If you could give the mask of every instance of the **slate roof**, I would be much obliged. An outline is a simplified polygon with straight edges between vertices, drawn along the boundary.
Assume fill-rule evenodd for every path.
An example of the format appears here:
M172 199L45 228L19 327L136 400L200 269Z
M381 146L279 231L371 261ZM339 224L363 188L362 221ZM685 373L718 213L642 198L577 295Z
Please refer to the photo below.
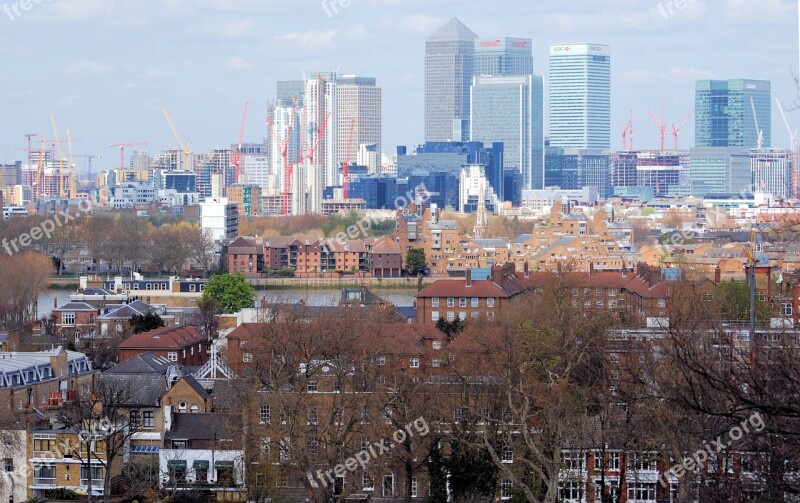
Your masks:
M56 311L83 311L98 312L98 309L84 302L69 302L53 310Z
M174 413L171 428L165 435L165 439L209 440L232 439L237 446L241 444L242 430L242 419L241 414L192 413L191 413Z
M134 335L118 345L119 349L179 349L206 340L203 336L196 328L185 326L179 326L175 327L164 327Z
M175 364L165 358L150 352L138 354L134 357L107 370L104 374L158 374L165 375L168 368Z

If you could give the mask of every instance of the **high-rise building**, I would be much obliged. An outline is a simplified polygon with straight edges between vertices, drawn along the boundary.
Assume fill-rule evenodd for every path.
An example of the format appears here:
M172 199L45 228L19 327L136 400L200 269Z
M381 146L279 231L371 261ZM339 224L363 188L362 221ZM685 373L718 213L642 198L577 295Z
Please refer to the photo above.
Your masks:
M769 81L736 79L738 80L701 80L696 82L696 110L695 143L697 147L737 147L754 148L758 147L759 129L764 133L762 147L767 148L771 146L771 85ZM756 125L756 117L758 122L758 129Z
M560 147L548 146L546 150L546 165L545 180L547 188L556 187L566 190L577 190L589 187L596 189L599 196L604 199L611 195L610 176L610 155L601 149L565 149Z
M425 64L425 142L440 141L450 141L453 137L453 128L454 120L469 120L469 90L474 71L475 41L478 36L457 19L454 18L428 38L426 43Z
M339 164L346 161L351 164L356 163L361 145L376 145L379 153L382 146L382 95L381 88L376 86L376 79L346 75L337 78L338 108L338 160Z
M610 148L611 94L611 54L609 46L597 44L574 44L550 46L549 121L550 144L555 147L574 148L593 148L606 149Z
M711 194L726 194L747 193L752 191L752 170L749 149L743 148L715 147L695 147L690 150L689 169L689 177L691 184L691 192L693 196L701 197Z
M504 142L504 167L514 167L522 173L522 189L541 189L544 184L544 142L543 119L543 79L538 76L529 75L525 76L475 76L471 91L470 140L487 143ZM502 192L498 186L501 182L491 184L502 199Z
M533 74L532 39L503 37L492 39L479 39L475 41L475 53L474 76L525 76Z
M297 98L298 107L302 107L304 102L305 86L306 84L304 80L294 80L290 81L277 81L277 101L275 105L287 107L291 107Z
M321 194L324 188L330 186L341 185L340 168L338 150L339 146L338 142L339 132L337 77L335 73L314 73L306 83L305 96L305 138L304 142L308 147L309 153L313 151L307 175L310 187L313 185L319 194L309 196L311 201L322 200ZM321 213L321 208L312 207L309 208L312 213Z
M787 149L752 149L750 152L753 187L753 192L770 194L775 199L787 199L791 197L792 178L791 173L791 167L792 152Z

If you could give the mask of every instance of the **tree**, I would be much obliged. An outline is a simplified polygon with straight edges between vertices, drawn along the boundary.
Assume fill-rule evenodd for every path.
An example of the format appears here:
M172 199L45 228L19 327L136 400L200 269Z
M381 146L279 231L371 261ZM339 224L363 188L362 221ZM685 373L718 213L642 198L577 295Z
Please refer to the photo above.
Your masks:
M216 334L218 326L217 316L223 312L218 301L212 298L208 298L202 297L196 304L199 310L199 317L197 321L197 325L201 333L208 339L213 339Z
M136 334L149 331L158 328L164 327L165 323L159 315L151 312L144 315L134 315L128 320L133 334Z
M436 328L446 334L449 341L453 339L464 330L465 326L465 321L457 317L452 322L447 320L446 318L440 317L435 324Z
M427 265L424 248L410 248L407 253L406 262L406 269L411 274L416 274L424 270Z
M232 314L247 308L252 308L254 305L254 292L252 287L243 275L239 273L232 274L225 273L214 275L209 281L203 295L203 299L212 299L218 303L224 313Z

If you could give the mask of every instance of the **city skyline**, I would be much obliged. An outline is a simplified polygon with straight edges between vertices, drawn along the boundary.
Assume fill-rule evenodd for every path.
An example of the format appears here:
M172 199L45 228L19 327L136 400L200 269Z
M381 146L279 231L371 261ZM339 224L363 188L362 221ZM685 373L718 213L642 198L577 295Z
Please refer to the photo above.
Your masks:
M395 145L415 145L424 142L424 44L428 37L454 16L481 37L508 36L533 38L533 72L548 79L547 48L555 44L591 41L610 45L613 49L611 147L621 147L620 133L631 109L634 113L637 148L657 148L659 135L646 112L665 106L667 123L677 122L693 107L696 80L741 78L771 80L772 94L790 108L797 98L792 72L797 73L796 3L785 1L762 2L731 0L719 4L695 3L665 18L655 3L615 1L596 9L588 2L576 2L574 6L513 5L514 16L497 4L499 14L486 15L478 4L414 2L380 8L376 2L361 1L328 16L317 2L302 3L306 16L298 17L296 4L276 2L267 6L247 1L223 6L204 1L152 2L156 9L124 3L82 1L42 3L12 19L4 17L2 60L6 69L2 103L7 119L0 128L5 160L24 160L25 132L51 138L49 112L56 116L62 137L68 127L76 139L75 154L101 154L104 159L93 161L93 172L114 167L118 152L107 145L116 142L149 142L143 149L153 152L178 146L159 111L168 109L185 141L193 140L195 153L235 144L244 100L252 104L244 141L259 142L266 134L266 103L275 98L276 81L307 78L311 73L328 71L376 77L384 92L383 151L393 154ZM772 111L773 146L788 146L788 137L777 110ZM693 119L681 134L681 148L692 147ZM62 28L70 35L53 48L51 32ZM727 51L694 51L690 48L710 45L711 40ZM186 20L186 28L164 25L176 16ZM791 111L788 120L800 126L800 112ZM75 160L80 173L86 169L84 157ZM761 28L757 37L748 35L756 22Z

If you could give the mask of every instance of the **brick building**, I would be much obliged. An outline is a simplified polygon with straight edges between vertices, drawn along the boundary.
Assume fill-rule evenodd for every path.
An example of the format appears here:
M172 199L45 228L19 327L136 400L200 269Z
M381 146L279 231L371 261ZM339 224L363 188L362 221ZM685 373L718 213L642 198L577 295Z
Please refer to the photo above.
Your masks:
M201 366L208 360L207 351L207 342L205 338L196 328L188 326L181 326L177 327L164 327L134 335L118 345L120 364L140 354L151 352L179 365L190 366Z

